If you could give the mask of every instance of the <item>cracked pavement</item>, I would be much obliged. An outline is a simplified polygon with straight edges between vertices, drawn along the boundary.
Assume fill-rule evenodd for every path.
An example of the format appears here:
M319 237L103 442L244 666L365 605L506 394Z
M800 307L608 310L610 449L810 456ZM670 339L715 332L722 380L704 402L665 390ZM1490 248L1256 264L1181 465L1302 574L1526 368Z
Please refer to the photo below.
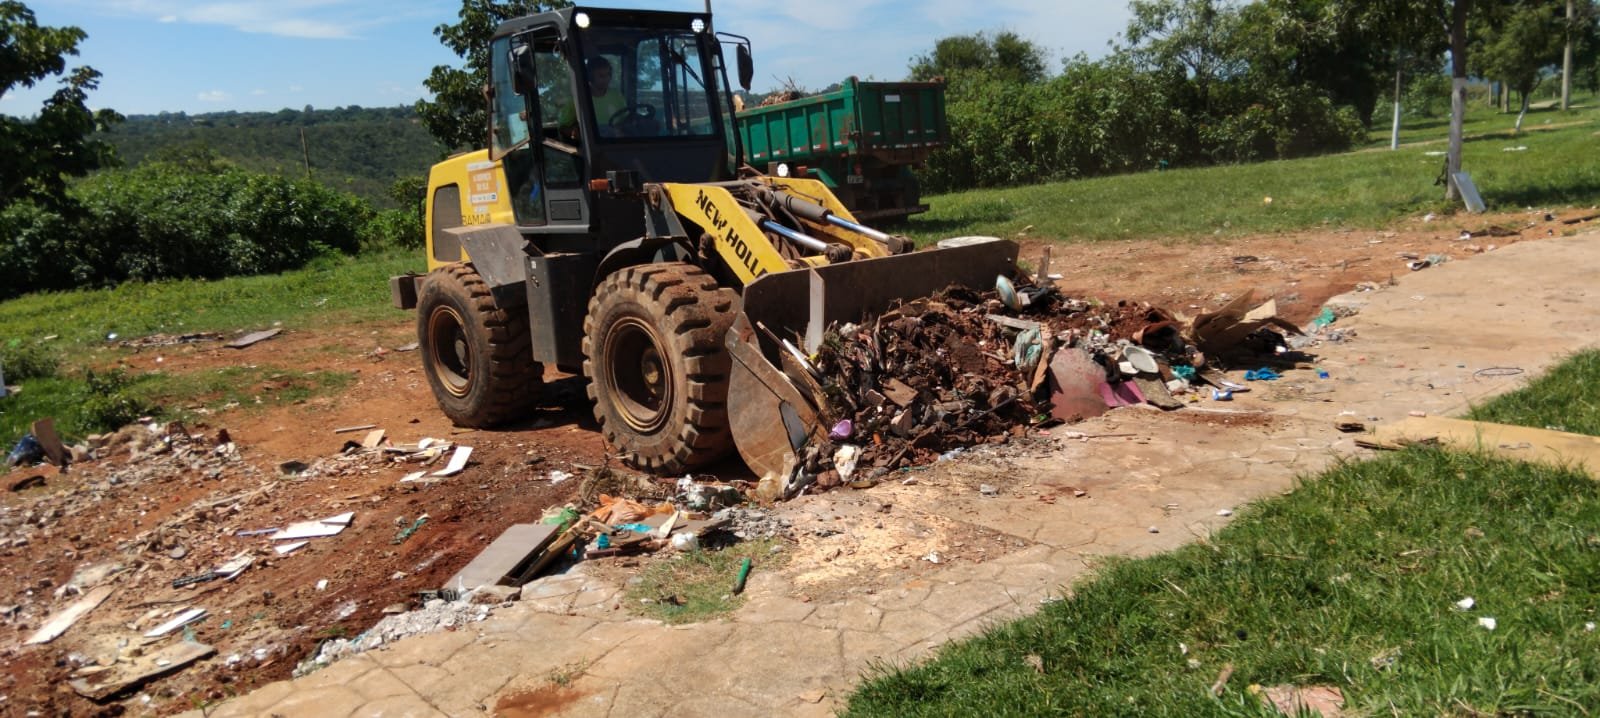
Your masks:
M1174 413L1129 408L1056 431L1052 441L965 456L921 473L913 486L893 482L855 495L890 504L899 520L928 515L1013 536L1016 548L988 560L954 560L913 577L890 574L884 587L809 602L790 571L751 574L748 603L728 619L680 627L629 617L620 607L620 587L588 574L583 565L527 585L521 601L457 631L414 637L344 660L303 678L275 683L207 711L209 716L471 716L495 714L502 699L542 691L550 700L534 711L513 700L499 714L592 716L823 715L834 713L863 674L876 664L915 662L947 642L1033 611L1092 570L1102 557L1150 555L1205 537L1251 501L1282 493L1337 460L1366 453L1333 425L1340 417L1373 425L1417 413L1457 415L1478 400L1512 389L1600 335L1600 302L1596 302L1592 267L1600 266L1600 234L1517 243L1491 253L1398 277L1397 285L1331 300L1357 311L1336 325L1355 334L1351 341L1315 348L1328 379L1298 370L1273 383L1257 383L1231 403L1205 401ZM787 511L842 498L826 495L799 499ZM1483 368L1521 368L1516 376L1489 376ZM998 487L997 497L981 496L978 481Z

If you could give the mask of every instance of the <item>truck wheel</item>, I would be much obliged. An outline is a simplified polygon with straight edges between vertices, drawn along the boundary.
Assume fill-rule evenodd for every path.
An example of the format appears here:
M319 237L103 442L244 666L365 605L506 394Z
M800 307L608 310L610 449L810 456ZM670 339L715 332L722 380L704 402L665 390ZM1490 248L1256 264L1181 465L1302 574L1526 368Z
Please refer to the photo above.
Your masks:
M488 427L524 416L532 408L542 381L542 367L532 359L526 307L497 308L487 285L470 265L452 264L432 271L421 285L418 300L418 335L426 377L441 409L455 424L468 427Z
M597 289L589 304L582 347L589 396L595 403L594 413L607 442L633 467L672 475L702 466L726 455L732 447L726 404L731 361L724 343L737 303L737 295L691 264L657 263L624 268L608 276Z

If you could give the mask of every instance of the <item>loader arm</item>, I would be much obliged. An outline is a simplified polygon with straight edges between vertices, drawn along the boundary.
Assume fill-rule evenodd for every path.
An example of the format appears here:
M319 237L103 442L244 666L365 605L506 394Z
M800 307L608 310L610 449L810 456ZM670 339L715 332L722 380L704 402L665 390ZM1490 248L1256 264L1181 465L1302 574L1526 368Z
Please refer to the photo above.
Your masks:
M658 185L645 191L682 219L683 232L709 237L715 253L741 290L741 307L724 340L731 360L727 412L735 447L755 474L790 480L801 466L805 446L826 442L831 417L819 385L826 377L812 375L807 357L816 350L828 325L856 321L905 301L934 294L953 286L980 288L993 286L996 276L1013 274L1018 251L1016 243L998 240L953 248L910 252L910 241L861 226L821 181L805 179L762 177L734 182Z

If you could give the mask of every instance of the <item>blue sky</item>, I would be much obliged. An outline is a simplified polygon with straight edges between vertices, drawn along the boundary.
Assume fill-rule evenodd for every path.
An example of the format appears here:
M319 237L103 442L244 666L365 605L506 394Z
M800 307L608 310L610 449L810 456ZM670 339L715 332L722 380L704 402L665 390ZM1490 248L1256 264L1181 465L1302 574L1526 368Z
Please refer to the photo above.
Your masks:
M88 32L78 60L103 72L102 85L89 104L135 115L166 111L277 110L285 107L386 106L413 102L425 93L420 83L434 65L458 61L431 35L434 25L456 20L461 0L24 0L46 26L74 25ZM982 30L1012 29L1052 51L1052 61L1081 52L1097 58L1127 22L1128 12L1121 0L927 0L712 0L718 29L749 36L754 43L758 92L787 78L816 89L851 75L889 79L903 78L910 57L928 50L938 37ZM15 91L0 98L0 114L31 115L54 86ZM703 0L612 1L592 5L680 10L702 10Z

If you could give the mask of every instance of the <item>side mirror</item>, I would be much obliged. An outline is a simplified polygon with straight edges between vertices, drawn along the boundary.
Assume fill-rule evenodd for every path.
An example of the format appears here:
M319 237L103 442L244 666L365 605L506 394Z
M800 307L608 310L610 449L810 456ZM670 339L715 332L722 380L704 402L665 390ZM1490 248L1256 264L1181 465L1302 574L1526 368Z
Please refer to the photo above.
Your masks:
M537 85L537 81L533 53L527 45L520 45L513 48L510 53L513 87L516 93L523 96L529 96Z
M736 60L738 80L741 87L746 92L750 91L754 71L751 53L748 45L739 44L736 50Z

